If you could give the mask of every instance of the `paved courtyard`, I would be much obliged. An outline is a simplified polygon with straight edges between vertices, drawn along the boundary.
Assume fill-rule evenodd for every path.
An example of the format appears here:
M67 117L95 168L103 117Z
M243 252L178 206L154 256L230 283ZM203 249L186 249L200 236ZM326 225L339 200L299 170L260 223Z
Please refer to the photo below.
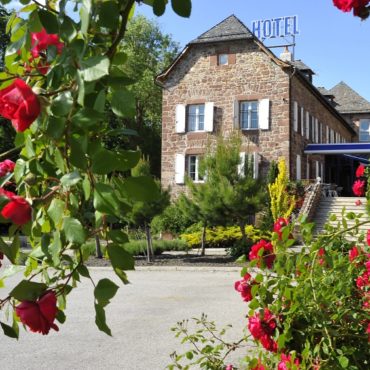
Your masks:
M71 293L66 312L67 320L65 324L60 326L59 334L53 331L47 336L26 332L22 328L19 342L2 336L0 348L1 370L35 369L95 369L154 370L164 369L170 362L169 354L176 349L182 350L179 342L169 329L178 321L186 318L200 317L203 312L208 314L209 319L216 321L218 327L231 323L233 327L230 332L230 339L240 339L246 320L247 307L233 289L233 282L239 278L238 269L186 269L178 270L161 268L161 270L143 270L128 272L131 284L121 287L107 309L107 321L112 330L112 338L98 331L94 323L93 290L89 280L84 280L80 286ZM120 284L109 268L93 268L92 275L96 281L104 277L108 277ZM17 282L13 279L9 281L9 287Z

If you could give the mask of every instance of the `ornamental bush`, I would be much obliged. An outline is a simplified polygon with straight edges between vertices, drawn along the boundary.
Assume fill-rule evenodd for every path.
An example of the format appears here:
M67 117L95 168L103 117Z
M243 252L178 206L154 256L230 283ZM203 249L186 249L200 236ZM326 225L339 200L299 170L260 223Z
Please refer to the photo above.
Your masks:
M126 271L134 268L133 256L124 248L129 238L124 232L110 227L125 220L132 212L135 204L147 204L155 202L159 196L158 187L151 177L143 175L131 177L130 172L140 160L141 153L124 147L112 149L105 148L103 138L117 133L110 130L109 120L112 112L123 125L119 132L129 140L133 130L125 130L123 122L135 115L135 96L129 85L136 83L125 74L125 64L128 58L123 44L127 23L133 15L136 3L151 5L156 16L164 13L167 4L166 0L113 0L101 2L89 0L79 1L48 1L44 4L27 0L21 0L22 8L10 15L6 28L10 38L0 76L0 116L11 121L15 132L15 148L0 156L0 221L9 224L10 244L0 236L0 260L6 259L13 265L25 263L22 280L0 299L0 309L5 312L0 323L5 335L18 339L20 323L33 332L48 334L50 329L59 330L55 322L65 323L64 311L69 293L84 278L90 279L94 287L95 322L100 330L111 336L111 331L106 322L105 308L117 292L118 286L107 278L94 283L85 264L91 249L91 241L96 237L106 240L106 252L114 271L124 284L128 283ZM190 16L191 0L172 0L171 4L175 12L182 16ZM6 278L20 269L2 267L0 271L0 287L6 286ZM33 249L28 254L20 253L20 236L26 236ZM9 159L16 153L20 154L14 166ZM3 5L9 0L0 0Z

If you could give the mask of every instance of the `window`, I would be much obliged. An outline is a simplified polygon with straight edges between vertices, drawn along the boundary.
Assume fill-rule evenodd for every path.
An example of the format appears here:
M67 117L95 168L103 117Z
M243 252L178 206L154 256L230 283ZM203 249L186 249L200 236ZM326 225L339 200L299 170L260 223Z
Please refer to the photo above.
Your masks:
M218 54L218 65L228 65L228 54Z
M370 141L370 119L362 119L360 120L359 133L359 141Z
M200 156L198 155L189 155L187 158L187 172L189 177L195 182L200 182L204 180L202 176L199 173Z
M187 108L187 125L188 131L203 131L204 129L204 104L201 104L197 105L188 105Z
M240 120L240 128L243 129L258 129L258 101L243 101L241 102L240 103L240 110L239 114Z

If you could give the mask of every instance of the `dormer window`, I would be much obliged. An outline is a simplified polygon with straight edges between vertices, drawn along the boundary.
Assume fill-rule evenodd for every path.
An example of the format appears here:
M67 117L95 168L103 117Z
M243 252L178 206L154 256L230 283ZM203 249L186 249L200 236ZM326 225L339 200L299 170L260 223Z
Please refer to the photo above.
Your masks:
M218 65L228 65L228 54L227 54L223 53L225 54L218 54Z

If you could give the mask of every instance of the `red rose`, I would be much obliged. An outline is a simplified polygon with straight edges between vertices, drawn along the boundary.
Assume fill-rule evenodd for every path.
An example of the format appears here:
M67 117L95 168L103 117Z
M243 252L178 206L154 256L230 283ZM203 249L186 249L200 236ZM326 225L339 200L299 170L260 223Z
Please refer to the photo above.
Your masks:
M350 262L353 262L360 254L359 250L355 245L349 252L349 258Z
M29 86L21 79L16 79L12 84L4 89L0 90L0 113L3 117L11 120L14 127L18 132L23 132L36 120L40 113L40 104L37 97Z
M253 297L252 294L251 289L252 291L252 285L255 284L255 280L251 281L251 275L247 273L246 273L243 278L244 279L235 282L234 287L236 291L240 292L241 295L243 299L243 301L247 302L251 301Z
M7 159L2 162L0 162L0 177L2 177L8 174L8 173L12 173L14 171L15 163L12 161Z
M253 245L249 254L249 260L252 260L251 261L255 259L258 261L257 264L258 267L261 267L261 262L263 261L266 266L271 269L273 265L273 263L276 257L274 253L273 252L273 247L271 243L266 241L266 240L261 239L257 244ZM262 255L261 256L259 252L262 248L263 249Z
M357 178L360 177L364 176L365 170L365 166L362 164L360 164L357 169L356 172L356 176Z
M35 302L29 301L24 301L19 304L16 308L16 313L20 319L22 323L28 326L32 332L38 332L44 335L49 333L50 327L57 331L60 329L54 323L55 318L58 311L56 304L57 301L55 293L52 291L48 291L41 297Z
M354 194L359 197L364 196L365 192L365 181L363 180L356 180L353 185L352 188Z
M260 341L264 348L272 352L277 352L277 343L271 338L274 333L277 325L275 317L269 309L265 308L262 320L259 313L258 313L248 319L248 328L252 335L256 340Z
M23 225L31 220L32 213L32 209L30 205L22 196L12 195L9 202L2 208L1 215L6 219L10 219L14 224L19 225Z
M360 12L360 10L366 6L370 1L370 0L333 0L334 5L338 8L344 12L350 12L353 8L355 15Z
M279 240L283 239L282 238L282 228L283 228L289 224L289 221L286 219L281 217L279 218L278 218L274 224L273 229L273 231L277 233L279 237Z
M1 251L0 253L0 268L2 265L1 261L2 259L3 261L4 255Z
M293 363L292 359L290 355L285 355L283 352L281 355L281 360L278 365L278 370L286 370L291 369L293 364L297 367L294 367L298 370L299 370L299 363L300 365L299 359L296 358Z
M258 360L258 364L253 368L250 370L265 370L265 368L260 361L261 360Z
M49 46L54 45L56 48L59 55L62 51L64 45L63 43L59 41L59 36L56 34L48 34L45 29L42 29L42 31L35 33L31 33L31 53L33 57L34 58L38 58L42 53L46 51Z

